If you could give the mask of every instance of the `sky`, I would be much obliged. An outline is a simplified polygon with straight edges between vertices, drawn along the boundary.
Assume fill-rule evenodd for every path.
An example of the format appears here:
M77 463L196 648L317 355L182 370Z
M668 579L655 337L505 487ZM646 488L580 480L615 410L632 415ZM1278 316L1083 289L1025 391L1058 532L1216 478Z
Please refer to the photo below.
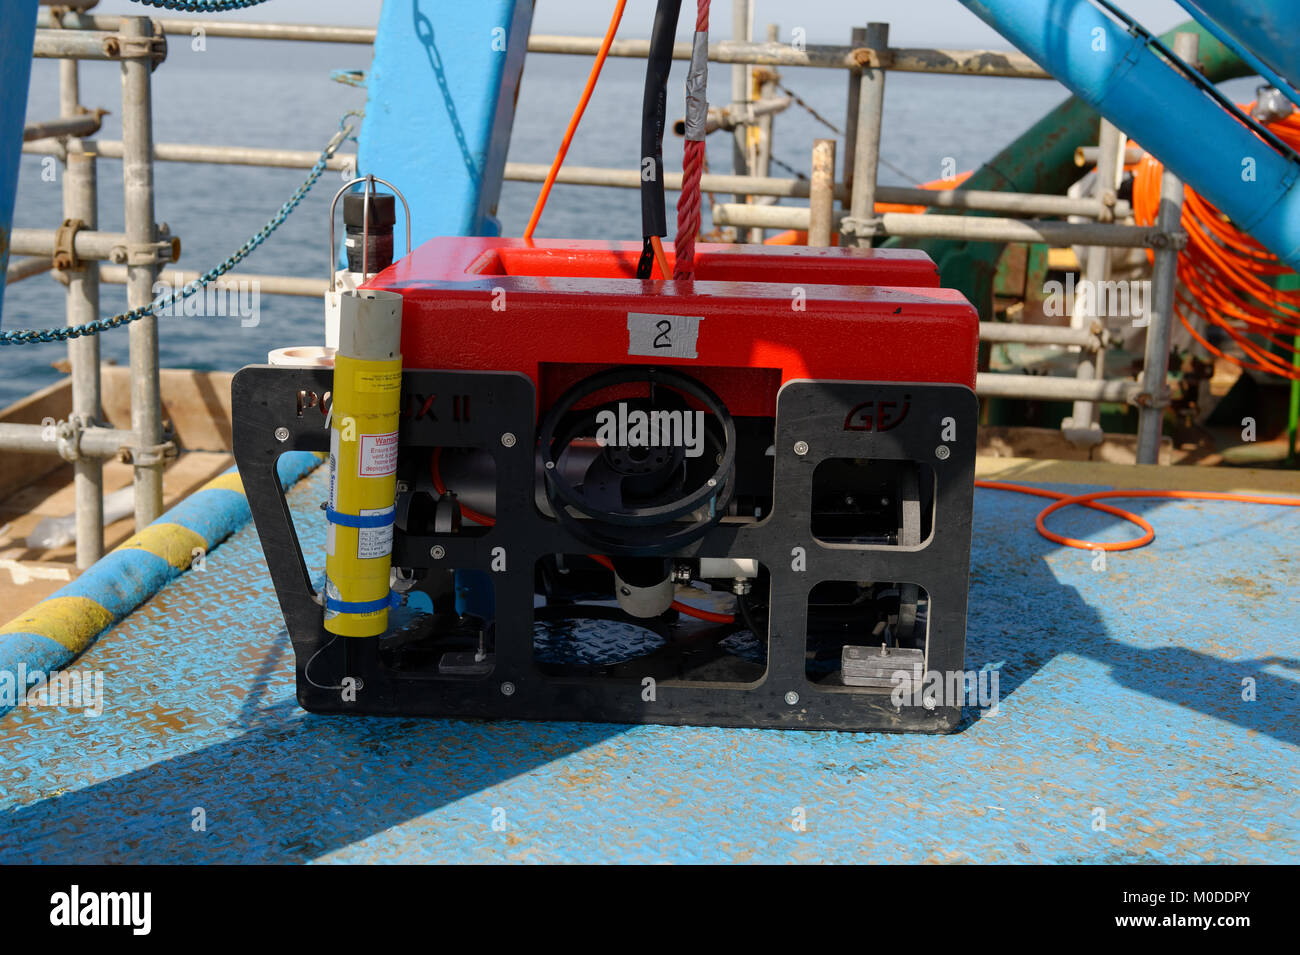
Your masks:
M891 24L891 44L912 46L943 45L970 48L1010 49L1007 42L955 0L755 0L755 34L762 37L766 23L777 23L785 37L794 27L802 27L810 43L845 43L849 27L877 20ZM269 0L264 5L225 15L241 19L352 25L375 25L382 0ZM533 32L603 35L615 0L537 0ZM1189 18L1174 0L1120 0L1117 4L1157 34ZM656 0L628 0L620 37L647 37L649 32ZM732 2L713 0L710 32L731 38ZM105 13L142 13L173 17L179 14L155 10L127 0L102 0L96 10ZM682 32L689 29L694 3L683 0ZM440 3L461 3L473 0L421 0L434 8Z

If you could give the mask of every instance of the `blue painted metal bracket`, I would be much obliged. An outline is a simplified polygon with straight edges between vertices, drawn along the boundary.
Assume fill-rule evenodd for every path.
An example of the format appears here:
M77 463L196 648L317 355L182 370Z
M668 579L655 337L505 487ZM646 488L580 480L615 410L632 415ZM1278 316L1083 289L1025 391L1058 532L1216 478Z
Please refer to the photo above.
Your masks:
M533 11L533 0L480 0L474 3L443 3L436 0L384 0L376 39L373 64L367 75L368 100L360 137L358 175L372 173L396 184L410 201L414 245L438 235L496 235L501 231L495 218Z
M5 4L0 39L0 124L0 319L3 315L3 296L10 244L10 232L15 201L35 30L37 0L9 0Z
M1290 150L1281 153L1150 48L1144 35L1135 35L1089 0L960 0L965 5L1076 94L1121 129L1138 139L1149 152L1293 268L1300 267L1300 190L1296 189L1300 167Z

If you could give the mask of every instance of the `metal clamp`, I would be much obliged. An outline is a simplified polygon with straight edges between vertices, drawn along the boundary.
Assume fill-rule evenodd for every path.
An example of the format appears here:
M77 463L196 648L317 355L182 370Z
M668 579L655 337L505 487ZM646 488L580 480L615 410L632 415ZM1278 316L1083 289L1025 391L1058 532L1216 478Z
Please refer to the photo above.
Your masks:
M119 451L118 457L121 462L144 468L163 465L168 461L177 458L178 449L173 441L168 440L156 445L141 447L123 446Z
M846 216L841 219L840 232L848 237L873 237L883 234L880 219L876 217L866 218L857 218Z
M58 424L55 432L57 452L62 459L69 462L76 462L81 458L80 447L80 441L82 432L86 426L79 416L74 415Z
M1178 230L1166 233L1157 232L1151 235L1148 245L1153 249L1182 251L1188 243L1188 233Z
M158 239L152 242L122 244L113 246L109 251L108 260L117 265L142 266L155 266L169 262L174 263L179 260L181 251L181 242L179 238L171 235L165 222L157 226Z
M866 47L853 49L850 53L850 58L857 69L886 69L893 66L894 60L894 51L888 48L878 49Z
M1164 386L1158 396L1145 391L1141 391L1133 394L1128 403L1140 408L1164 408L1171 405L1171 394L1168 387Z
M83 219L76 218L66 218L55 232L54 246L52 260L52 268L60 272L79 271L84 269L84 264L77 256L75 250L75 241L77 233L87 227Z
M158 22L154 21L154 36L129 36L117 34L105 37L102 42L102 48L108 57L116 59L143 59L147 58L151 60L151 71L156 69L165 59L167 54L167 46L166 35L162 31Z
M152 266L175 260L180 240L172 238L164 238L153 242L133 243L120 247L122 251L119 258L118 248L114 249L113 261L130 266Z

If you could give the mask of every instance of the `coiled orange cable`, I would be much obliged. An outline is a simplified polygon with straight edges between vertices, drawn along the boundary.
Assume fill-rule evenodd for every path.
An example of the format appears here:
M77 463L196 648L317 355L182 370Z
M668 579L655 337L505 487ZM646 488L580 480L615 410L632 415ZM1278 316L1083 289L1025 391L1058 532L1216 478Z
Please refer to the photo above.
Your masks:
M1056 544L1084 550L1123 551L1138 549L1152 542L1155 537L1155 530L1151 524L1139 515L1105 504L1096 503L1101 499L1126 498L1144 498L1194 500L1211 500L1281 506L1300 507L1300 498L1276 497L1220 492L1199 492L1175 490L1112 490L1073 495L1007 482L976 480L975 487L1006 491L1054 499L1054 503L1045 508L1036 516L1035 527L1040 535ZM1144 531L1143 536L1126 541L1100 543L1065 537L1047 529L1045 521L1052 513L1073 505L1079 505L1111 514L1136 525Z
M1190 335L1211 354L1248 369L1300 380L1300 370L1293 361L1298 349L1290 338L1300 333L1300 291L1280 290L1269 280L1293 271L1250 236L1239 230L1215 207L1190 187L1186 187L1181 224L1188 237L1187 247L1179 254L1175 313ZM1134 174L1133 197L1134 219L1141 225L1153 225L1158 211L1163 166L1149 154L1141 159ZM1300 150L1300 113L1267 124L1274 134L1291 146ZM1223 330L1240 349L1243 355L1230 354L1209 342L1197 322ZM1242 110L1249 111L1255 104L1246 104Z

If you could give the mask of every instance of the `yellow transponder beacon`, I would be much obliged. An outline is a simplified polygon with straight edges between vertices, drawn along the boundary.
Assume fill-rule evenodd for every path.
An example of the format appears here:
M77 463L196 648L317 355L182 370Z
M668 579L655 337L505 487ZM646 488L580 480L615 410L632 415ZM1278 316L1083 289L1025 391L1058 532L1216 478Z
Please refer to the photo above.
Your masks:
M390 600L390 575L395 505L402 362L400 353L402 297L397 293L365 289L340 295L339 346L335 357L330 424L329 491L324 626L330 633L351 637L376 637L387 629Z

